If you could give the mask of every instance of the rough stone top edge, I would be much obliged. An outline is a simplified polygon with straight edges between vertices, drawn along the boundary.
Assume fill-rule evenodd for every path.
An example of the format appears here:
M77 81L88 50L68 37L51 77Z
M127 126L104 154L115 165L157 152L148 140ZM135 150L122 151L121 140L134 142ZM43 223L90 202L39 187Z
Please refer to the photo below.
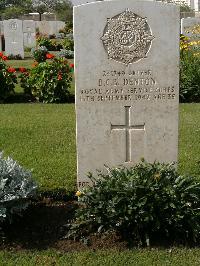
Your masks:
M125 1L128 4L132 3L133 5L139 3L143 2L144 3L151 4L159 6L171 6L176 7L180 12L180 6L175 3L169 3L161 1L151 0L137 0L133 2L131 2L128 0L123 0L123 4ZM73 7L73 13L76 10L81 8L81 9L89 7L94 5L98 6L99 5L111 5L115 2L116 4L116 2L120 3L120 1L118 0L114 0L110 1L104 0L106 1L98 1L82 4L74 6Z

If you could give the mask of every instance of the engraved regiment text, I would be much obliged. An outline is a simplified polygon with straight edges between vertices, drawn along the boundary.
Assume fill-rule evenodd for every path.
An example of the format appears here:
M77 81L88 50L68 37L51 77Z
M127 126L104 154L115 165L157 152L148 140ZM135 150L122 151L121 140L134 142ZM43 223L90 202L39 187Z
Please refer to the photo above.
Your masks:
M105 70L97 80L95 86L90 88L81 89L79 93L79 100L82 102L114 102L123 101L127 102L136 101L156 101L175 100L177 96L175 93L175 88L173 85L161 86L153 75L151 70L140 70L127 72L125 71Z

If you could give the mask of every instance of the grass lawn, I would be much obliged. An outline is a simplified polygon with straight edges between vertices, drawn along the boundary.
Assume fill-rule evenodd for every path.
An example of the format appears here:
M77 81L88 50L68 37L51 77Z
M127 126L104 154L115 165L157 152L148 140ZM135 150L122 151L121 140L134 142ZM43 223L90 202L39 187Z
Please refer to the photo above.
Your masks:
M200 178L200 104L181 104L180 107L180 113L179 136L179 169L181 173L185 173L194 175L198 175Z
M27 58L23 60L11 60L7 61L7 65L8 65L15 68L24 67L28 69L32 68L33 66L34 60L31 58Z
M200 249L183 249L161 250L154 249L150 250L146 249L136 249L130 251L118 252L114 250L107 251L87 252L65 253L59 253L53 250L43 251L36 251L19 253L13 252L0 252L0 265L5 266L18 265L23 266L27 265L32 266L32 265L45 266L55 265L76 266L82 265L87 266L98 266L107 265L122 266L126 265L137 266L135 265L142 266L146 265L149 266L165 266L169 265L178 266L195 266L200 265Z
M76 181L76 160L75 137L75 113L74 104L46 104L8 104L6 105L0 105L1 122L0 133L0 150L4 150L6 155L10 155L25 167L32 169L34 178L39 182L40 186L49 189L63 187L72 192ZM175 248L171 250L167 249L137 249L122 251L111 250L101 251L90 251L70 253L66 253L52 249L43 250L11 251L8 250L0 251L0 266L19 265L46 265L87 265L91 266L112 265L153 265L157 266L168 265L180 266L189 265L200 265L200 249L181 249ZM180 104L180 111L179 156L179 172L193 174L200 176L200 104Z
M75 117L74 104L56 105L32 104L12 104L10 105L0 105L1 120L0 137L0 150L4 150L6 155L9 155L18 161L24 166L30 169L33 169L33 175L43 187L49 188L62 187L72 190L75 183L76 175L75 133Z
M76 159L75 136L75 113L74 104L19 104L12 104L10 105L0 105L1 120L0 137L0 150L4 150L6 155L9 155L26 167L33 170L33 175L42 187L49 189L59 187L63 187L69 190L73 190L76 178ZM180 122L179 145L179 172L197 175L200 175L200 110L200 104L180 104Z

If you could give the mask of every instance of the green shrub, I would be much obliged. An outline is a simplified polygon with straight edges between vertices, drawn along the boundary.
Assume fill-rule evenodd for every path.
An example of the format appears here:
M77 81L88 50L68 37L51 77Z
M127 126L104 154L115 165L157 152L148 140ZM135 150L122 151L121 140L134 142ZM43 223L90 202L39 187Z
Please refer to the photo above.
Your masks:
M74 57L74 51L62 49L61 50L58 55L60 56L58 57L69 59L73 59Z
M191 41L183 36L181 38L180 65L180 100L183 102L200 102L200 67L199 69L200 61L200 45L199 47L200 42L198 41Z
M43 46L47 48L47 50L52 51L52 42L49 38L41 36L42 37L38 37L37 40L37 44L39 47L43 47Z
M31 51L33 58L38 62L45 62L46 60L46 56L48 52L48 50L45 46L41 46L37 48L32 48Z
M26 91L26 93L29 93L36 98L39 102L48 103L58 103L67 102L69 98L69 88L71 84L72 76L72 68L68 65L66 60L62 59L54 58L52 54L47 54L47 58L52 59L51 61L48 61L37 64L34 68L31 69L29 73L22 73L20 77L21 79L21 85Z
M31 179L31 172L23 169L19 164L9 157L6 159L3 158L3 153L0 153L0 223L6 221L7 219L11 221L14 214L19 214L28 206L30 202L30 198L35 195L37 187L36 183Z
M55 35L51 37L53 38L51 39L50 39L46 37L40 37L37 39L37 43L38 47L47 47L45 48L49 51L58 51L63 48L63 45L55 40Z
M65 26L63 30L61 31L64 32L66 34L72 33L73 31L73 22L71 21L67 21L66 23L65 21Z
M161 235L165 237L197 241L200 233L200 184L195 178L191 177L180 176L176 171L172 165L167 165L156 162L151 164L144 161L129 169L123 168L108 169L106 174L99 172L97 178L90 174L89 177L95 186L89 187L76 194L79 198L79 202L80 206L76 213L76 217L68 236L76 236L83 237L92 232L100 232L114 230L126 238L148 244L156 236Z
M11 60L22 60L22 58L20 54L15 55L11 54L9 56L8 54L8 59Z
M58 41L54 39L53 41L52 39L52 50L50 51L59 51L63 48L62 44L58 42Z
M73 39L69 39L71 38L63 40L62 44L63 48L64 49L74 51L74 43Z
M4 102L5 99L12 93L14 93L15 83L17 83L17 79L15 74L16 70L14 68L10 67L9 67L5 64L5 60L9 59L1 53L0 54L0 102Z

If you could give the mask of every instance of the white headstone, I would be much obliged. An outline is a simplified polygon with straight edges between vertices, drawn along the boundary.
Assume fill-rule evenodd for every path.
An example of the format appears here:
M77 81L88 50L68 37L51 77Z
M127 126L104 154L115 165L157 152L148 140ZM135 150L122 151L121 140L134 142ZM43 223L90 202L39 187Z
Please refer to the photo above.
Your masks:
M181 19L181 33L188 37L192 38L190 39L195 39L200 40L200 17L188 17L190 18L185 18Z
M35 26L39 28L39 32L44 35L51 35L58 34L60 29L63 29L65 26L65 22L61 21L37 21Z
M0 21L0 52L2 52L2 43L3 29L3 23L4 22Z
M72 0L73 7L74 6L76 6L85 4L89 3L96 2L96 0Z
M11 20L7 20L3 21L4 25L4 29L5 45L5 54L8 55L19 55L23 58L24 58L24 54L23 37L23 32L22 21L17 19L9 19Z
M44 35L49 35L50 33L49 34L50 30L49 21L42 20L44 21L38 21L37 24L36 24L39 29L39 32Z
M177 162L178 146L178 113L179 91L179 33L180 26L179 9L176 5L150 1L109 1L93 3L74 7L75 68L76 96L78 176L78 187L80 188L90 183L87 172L94 172L98 169L102 170L104 166L115 167L121 165L129 167L135 164L144 158L149 162L156 160L162 162Z
M31 20L24 20L23 23L24 42L24 47L28 47L31 48L36 46L36 28L35 21Z
M56 34L58 34L60 30L63 30L65 26L65 22L61 21L57 21L57 30Z

